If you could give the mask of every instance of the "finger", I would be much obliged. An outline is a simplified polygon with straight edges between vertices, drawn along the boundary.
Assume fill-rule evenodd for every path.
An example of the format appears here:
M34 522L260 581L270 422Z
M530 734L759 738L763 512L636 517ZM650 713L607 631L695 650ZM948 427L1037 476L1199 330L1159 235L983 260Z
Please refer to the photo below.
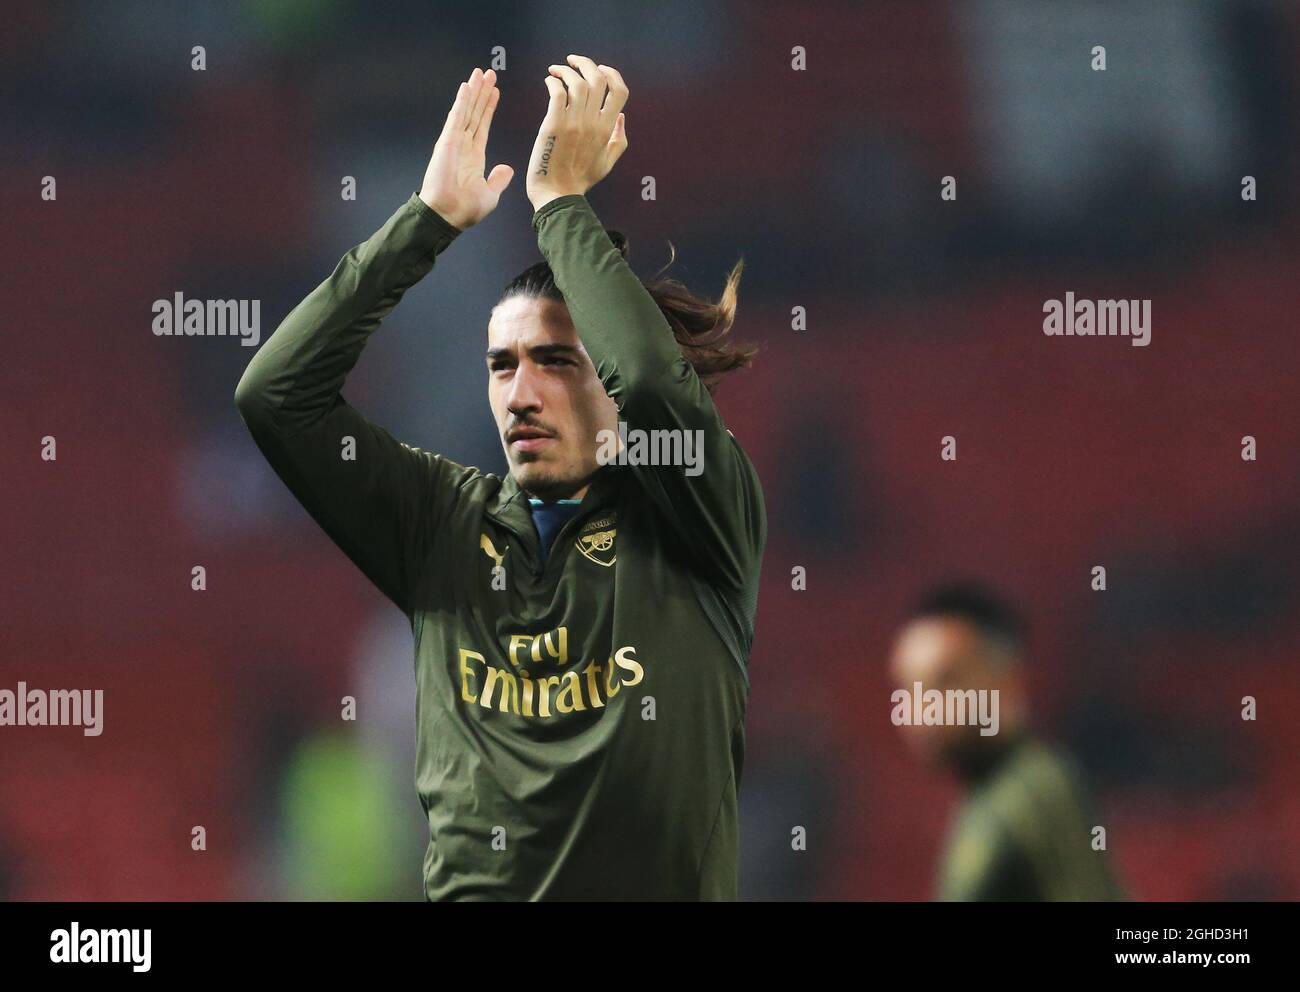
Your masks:
M556 127L563 118L566 111L567 93L565 86L556 76L546 76L545 81L549 95L549 101L547 111L543 123L544 127Z
M492 83L481 69L476 68L471 75L471 88L473 92L473 100L465 121L465 130L471 134L477 129Z
M506 189L514 175L513 167L503 164L499 164L493 168L486 181L487 186L492 190L495 195L500 196Z
M447 129L454 131L465 131L470 113L472 109L476 92L475 87L479 71L476 67L466 81L461 84L447 123Z
M628 88L619 72L613 67L601 64L598 68L607 82L608 90L602 112L612 116L619 114L626 105L629 93Z
M588 100L584 108L584 119L593 123L597 120L609 82L593 60L586 56L569 55L567 61L581 73L582 77L590 88Z
M571 115L581 117L585 110L590 88L577 71L565 65L551 65L550 72L561 79L568 92L568 110Z
M620 113L617 117L615 127L607 146L608 165L613 166L627 149L628 145L626 134L625 115Z
M463 129L463 117L468 99L468 84L463 82L458 89L456 97L445 121L443 131L443 135Z
M488 95L487 102L472 139L473 147L480 152L485 151L486 146L495 109L499 103L500 91L494 85Z

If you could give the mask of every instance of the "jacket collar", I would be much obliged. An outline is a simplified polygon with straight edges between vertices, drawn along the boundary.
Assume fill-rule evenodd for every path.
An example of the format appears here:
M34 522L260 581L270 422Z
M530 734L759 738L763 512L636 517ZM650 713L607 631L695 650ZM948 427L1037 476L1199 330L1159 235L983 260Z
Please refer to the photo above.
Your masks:
M533 533L533 526L531 512L528 502L528 495L520 486L512 473L508 473L494 496L488 501L485 511L487 516L524 534ZM612 502L618 490L626 467L608 464L598 470L580 504L575 517L583 516L597 508L603 507Z

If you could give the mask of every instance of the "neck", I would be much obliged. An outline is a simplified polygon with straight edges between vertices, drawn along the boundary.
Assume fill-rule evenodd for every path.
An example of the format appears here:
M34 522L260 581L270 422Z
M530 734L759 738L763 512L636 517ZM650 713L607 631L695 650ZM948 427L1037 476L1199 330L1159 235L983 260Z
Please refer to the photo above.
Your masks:
M953 764L953 769L958 778L967 786L975 785L988 779L1023 740L1025 735L1019 728L1008 730L994 738L983 738L979 746L973 748Z
M586 496L598 476L598 472L577 480L559 481L547 486L530 488L519 482L519 489L525 497L549 503L564 499L573 499L581 501Z
M550 489L543 491L535 491L522 486L520 488L529 499L536 499L549 503L565 499L582 500L590 488L590 484L585 484L573 490L557 489Z

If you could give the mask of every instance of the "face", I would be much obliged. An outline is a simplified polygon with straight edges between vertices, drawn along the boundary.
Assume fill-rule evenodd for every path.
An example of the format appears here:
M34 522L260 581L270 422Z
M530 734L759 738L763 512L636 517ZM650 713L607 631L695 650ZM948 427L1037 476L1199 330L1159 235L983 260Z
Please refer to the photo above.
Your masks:
M523 490L543 499L582 498L597 468L598 435L601 430L617 431L617 408L604 389L562 301L514 296L496 306L488 325L489 400L511 473Z
M1001 715L1001 732L1008 730L1015 720L1019 705L1019 685L1014 666L1003 664L996 650L974 626L958 618L944 617L923 617L908 623L897 637L890 665L894 688L913 691L915 683L920 682L923 690L998 690ZM951 766L960 764L973 752L998 738L979 736L978 728L968 725L904 725L899 728L909 748L923 763Z

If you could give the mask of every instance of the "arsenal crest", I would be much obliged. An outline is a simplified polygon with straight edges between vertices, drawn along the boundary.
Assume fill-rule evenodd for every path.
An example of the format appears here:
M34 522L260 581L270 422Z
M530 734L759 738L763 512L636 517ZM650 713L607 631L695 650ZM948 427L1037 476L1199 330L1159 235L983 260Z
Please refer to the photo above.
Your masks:
M615 540L616 532L615 524L616 514L612 512L603 515L599 518L586 524L576 542L577 549L587 558L597 564L608 567L614 565L616 558Z

